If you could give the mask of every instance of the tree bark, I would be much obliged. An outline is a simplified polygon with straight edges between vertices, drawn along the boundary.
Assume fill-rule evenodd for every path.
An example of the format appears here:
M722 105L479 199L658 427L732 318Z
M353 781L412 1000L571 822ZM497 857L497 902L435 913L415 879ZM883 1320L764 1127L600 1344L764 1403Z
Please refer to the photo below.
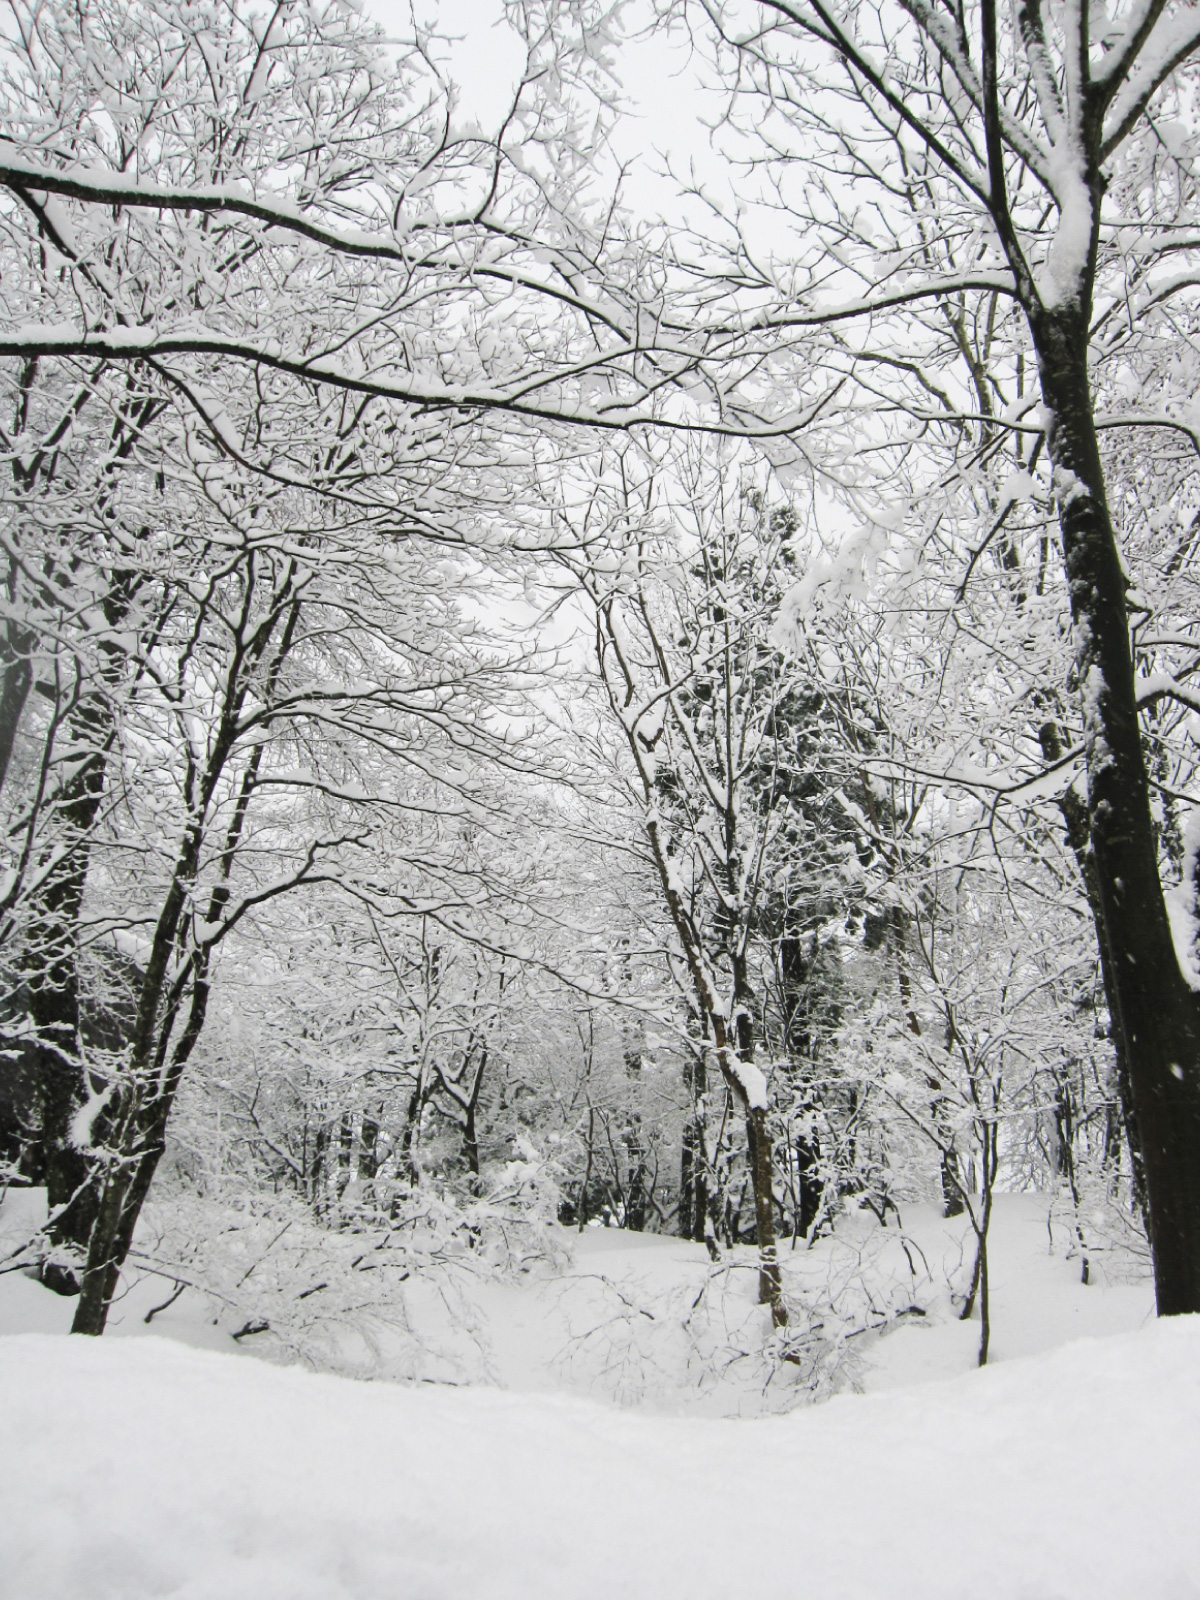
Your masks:
M1089 390L1087 317L1076 305L1047 310L1040 305L1026 310L1038 357L1043 398L1052 415L1047 441L1058 490L1060 528L1073 617L1079 641L1078 676L1083 696L1088 778L1088 822L1102 930L1100 945L1110 956L1105 978L1110 1010L1124 1053L1144 1164L1158 1314L1200 1313L1200 1010L1179 964L1164 903L1140 732L1126 605L1126 584L1107 501Z
M1080 872L1093 920L1106 999L1115 991L1115 979L1104 921L1094 858L1091 851L1087 801L1073 788L1068 788L1057 803L1063 817L1068 841ZM1145 1217L1147 1210L1144 1163L1122 1032L1117 1023L1115 1013L1110 1013L1110 1034L1114 1052L1115 1075L1126 1142L1130 1158L1133 1199L1138 1211ZM1039 739L1047 761L1053 763L1062 759L1064 753L1058 726L1049 720L1039 731Z
M100 1202L94 1158L77 1137L76 1119L94 1087L81 1061L79 987L77 964L78 924L90 854L90 837L103 793L107 761L103 750L110 726L107 706L94 702L82 707L72 737L92 745L92 752L65 786L56 806L68 840L60 862L42 889L35 906L27 946L29 1014L35 1030L33 1060L41 1107L42 1156L52 1220L48 1232L54 1246L81 1257L85 1254ZM47 1263L40 1274L48 1286L61 1293L78 1293L77 1275L61 1264ZM89 1140L101 1139L107 1116L105 1112L93 1119Z

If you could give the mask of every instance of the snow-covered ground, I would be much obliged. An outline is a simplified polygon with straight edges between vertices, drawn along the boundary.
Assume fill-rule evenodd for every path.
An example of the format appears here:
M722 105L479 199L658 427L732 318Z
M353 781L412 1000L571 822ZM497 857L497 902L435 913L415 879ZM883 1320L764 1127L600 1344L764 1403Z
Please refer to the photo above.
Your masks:
M766 1337L763 1312L755 1303L754 1252L734 1251L714 1270L701 1246L677 1239L598 1228L559 1234L561 1263L514 1279L463 1270L397 1285L396 1319L321 1330L299 1349L317 1366L350 1374L585 1395L649 1409L744 1416L789 1409L815 1391L878 1390L970 1372L977 1361L979 1322L959 1322L950 1291L966 1289L974 1246L963 1218L947 1221L932 1207L904 1206L903 1229L881 1228L869 1213L847 1218L814 1249L783 1250L783 1266L797 1335L813 1324L800 1367L758 1359ZM1153 1318L1153 1293L1144 1265L1123 1252L1093 1254L1091 1286L1082 1285L1072 1233L1062 1217L1049 1226L1050 1202L1040 1195L999 1196L990 1239L993 1363L1050 1350L1073 1338L1137 1330ZM172 1279L131 1271L109 1318L109 1337L157 1334L202 1347L284 1360L295 1357L269 1334L232 1341L248 1312L188 1290L175 1299ZM74 1306L17 1273L0 1276L0 1333L69 1331ZM0 1210L0 1256L39 1223L40 1195L12 1190Z
M868 1391L749 1420L715 1414L794 1405L790 1374L745 1354L763 1333L749 1270L710 1278L701 1253L681 1242L589 1230L563 1272L516 1283L479 1282L472 1303L472 1343L480 1358L471 1384L362 1382L252 1360L253 1338L237 1346L202 1297L188 1293L146 1325L145 1313L171 1293L160 1279L132 1282L103 1341L62 1338L72 1307L16 1273L1 1277L0 1397L0 1595L5 1600L441 1600L609 1600L835 1596L1050 1600L1200 1596L1196 1493L1200 1477L1200 1318L1155 1325L1146 1281L1082 1283L1064 1231L1049 1235L1045 1202L1017 1196L1001 1201L992 1245L994 1366L973 1371L979 1324L956 1322L945 1283L965 1257L960 1224L906 1210L904 1233L849 1223L837 1244L790 1259L793 1292L924 1310L838 1346L829 1384ZM693 1328L697 1284L707 1285L714 1312Z
M1088 1342L958 1379L880 1395L842 1397L788 1416L747 1422L641 1415L568 1396L371 1384L269 1366L160 1339L92 1341L31 1334L6 1341L0 1371L5 1463L0 1539L0 1593L13 1600L507 1600L708 1600L899 1597L1016 1600L1179 1600L1200 1594L1196 1494L1200 1473L1200 1325L1190 1320Z

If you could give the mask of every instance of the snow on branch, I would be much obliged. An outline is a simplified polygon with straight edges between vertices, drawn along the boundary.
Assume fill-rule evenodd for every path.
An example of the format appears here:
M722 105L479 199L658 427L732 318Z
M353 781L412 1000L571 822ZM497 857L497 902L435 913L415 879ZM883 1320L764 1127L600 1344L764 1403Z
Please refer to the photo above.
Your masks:
M871 315L923 300L947 297L971 291L1015 296L1017 291L1013 274L1006 270L986 270L955 274L943 274L887 293L871 295L828 306L820 306L764 318L750 324L752 329L765 331L790 327L821 326Z
M1100 160L1106 160L1120 145L1144 112L1151 97L1176 68L1183 64L1200 44L1200 18L1194 5L1183 6L1164 16L1161 5L1152 0L1147 8L1154 18L1149 28L1132 22L1126 37L1130 40L1128 49L1111 52L1119 59L1110 67L1109 86L1126 79L1109 103ZM1102 63L1094 75L1098 83L1104 83Z
M1137 679L1136 698L1139 709L1145 709L1165 698L1170 698L1196 711L1200 711L1200 692L1180 682L1169 673L1155 673Z

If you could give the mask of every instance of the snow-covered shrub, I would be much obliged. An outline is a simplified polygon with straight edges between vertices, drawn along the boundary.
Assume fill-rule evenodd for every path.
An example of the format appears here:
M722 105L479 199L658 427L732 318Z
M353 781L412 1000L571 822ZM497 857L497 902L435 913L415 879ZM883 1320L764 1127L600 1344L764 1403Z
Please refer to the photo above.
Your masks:
M147 1206L129 1264L200 1292L210 1300L214 1322L271 1359L294 1360L349 1375L461 1382L489 1378L486 1342L472 1304L472 1286L485 1279L556 1270L566 1258L553 1221L557 1190L532 1156L508 1164L477 1198L464 1202L426 1187L395 1194L386 1210L350 1201L336 1217L319 1221L300 1198L242 1188L202 1193L180 1186L159 1193Z

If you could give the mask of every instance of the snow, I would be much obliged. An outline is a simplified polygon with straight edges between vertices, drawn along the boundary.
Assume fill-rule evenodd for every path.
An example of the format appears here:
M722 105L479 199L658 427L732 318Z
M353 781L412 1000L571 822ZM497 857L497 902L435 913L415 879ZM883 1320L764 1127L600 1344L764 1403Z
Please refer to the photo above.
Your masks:
M1174 946L1181 971L1192 991L1200 991L1200 964L1197 959L1200 948L1200 922L1197 917L1197 866L1200 859L1200 807L1189 813L1183 829L1183 856L1179 883L1163 892Z
M955 1319L946 1286L970 1271L966 1224L927 1207L903 1206L903 1239L927 1277L903 1286L928 1312L844 1346L840 1376L862 1390L776 1416L713 1415L722 1404L762 1411L762 1368L732 1361L718 1385L679 1364L684 1315L709 1269L701 1244L600 1228L562 1235L574 1258L561 1273L477 1284L471 1303L452 1302L487 1357L468 1382L366 1383L258 1361L213 1320L213 1306L189 1291L146 1327L144 1313L170 1296L169 1281L131 1278L102 1341L63 1337L74 1305L14 1272L1 1276L0 1392L6 1471L0 1478L1 1600L517 1600L701 1600L888 1597L1056 1600L1200 1596L1193 1494L1200 1465L1200 1318L1154 1323L1151 1288L1133 1260L1092 1250L1092 1285L1082 1285L1071 1229L1049 1195L998 1196L990 1256L996 1365L974 1371L979 1324ZM881 1303L902 1234L862 1213L843 1218L835 1239L782 1254L790 1294L828 1287L863 1263ZM768 1331L748 1251L730 1257L730 1345ZM0 1212L0 1243L40 1221L39 1196L11 1190ZM407 1309L415 1323L431 1313L419 1297Z
M741 1059L731 1047L724 1052L723 1061L730 1075L736 1079L749 1109L754 1110L769 1110L770 1102L767 1080L761 1069L755 1063Z
M1001 484L998 497L998 512L1004 512L1014 503L1032 499L1037 494L1037 485L1028 471L1018 469L1010 472Z
M894 1597L1179 1597L1198 1595L1193 1491L1200 1467L1200 1322L1189 1318L957 1380L880 1396L846 1397L790 1417L749 1423L639 1416L560 1396L371 1385L260 1365L155 1339L96 1341L24 1334L7 1342L0 1384L8 1464L0 1533L0 1592L9 1600L123 1600L165 1595L184 1600L510 1600L755 1596Z

